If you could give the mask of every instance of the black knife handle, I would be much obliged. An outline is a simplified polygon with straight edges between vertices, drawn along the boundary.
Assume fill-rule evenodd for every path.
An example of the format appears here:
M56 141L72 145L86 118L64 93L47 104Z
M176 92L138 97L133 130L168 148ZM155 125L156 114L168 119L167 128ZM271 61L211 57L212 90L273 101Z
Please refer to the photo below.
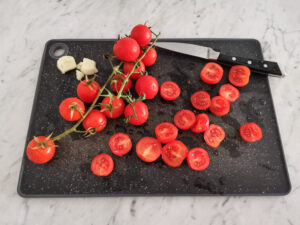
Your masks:
M243 57L224 55L225 54L220 54L217 60L220 62L227 64L234 65L243 65L247 66L254 72L265 74L282 77L284 76L281 71L278 64L275 62L261 60L244 58Z

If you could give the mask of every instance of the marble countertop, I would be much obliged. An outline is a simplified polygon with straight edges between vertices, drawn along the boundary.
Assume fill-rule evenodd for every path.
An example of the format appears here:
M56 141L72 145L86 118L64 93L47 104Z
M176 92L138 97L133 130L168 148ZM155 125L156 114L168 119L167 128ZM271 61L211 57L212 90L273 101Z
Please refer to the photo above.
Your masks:
M0 126L0 224L82 224L170 224L174 225L185 224L232 224L297 225L300 220L299 206L300 198L300 143L299 139L300 127L300 10L300 0L286 0L262 1L258 0L230 1L225 0L203 1L189 0L163 1L106 1L78 0L71 1L61 0L36 1L32 0L22 1L14 0L10 1L0 1L0 39L1 43L0 54ZM266 58L279 61L288 75L283 79L269 78L292 186L290 194L286 196L272 197L133 197L49 199L23 199L16 192L18 179L25 142L41 58L45 42L54 38L114 38L129 31L133 25L147 21L154 29L163 32L162 37L183 38L219 37L234 38L255 38L260 41Z

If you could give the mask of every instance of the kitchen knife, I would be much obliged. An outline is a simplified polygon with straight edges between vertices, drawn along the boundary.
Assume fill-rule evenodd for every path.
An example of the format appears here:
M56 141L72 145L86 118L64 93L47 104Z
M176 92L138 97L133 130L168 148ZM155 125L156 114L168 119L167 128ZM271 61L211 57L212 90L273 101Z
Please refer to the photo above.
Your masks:
M209 47L202 46L193 44L174 42L157 42L155 46L176 52L206 59L215 60L222 64L231 65L244 65L249 67L252 71L257 73L279 77L283 77L285 75L281 71L278 64L275 62L240 57L238 56L222 54L222 53Z

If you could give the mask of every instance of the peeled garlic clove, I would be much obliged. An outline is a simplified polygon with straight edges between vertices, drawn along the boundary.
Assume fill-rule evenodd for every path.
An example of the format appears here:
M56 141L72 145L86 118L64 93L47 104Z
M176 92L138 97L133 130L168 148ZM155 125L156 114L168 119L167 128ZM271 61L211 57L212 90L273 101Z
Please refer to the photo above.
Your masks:
M84 76L84 75L81 71L77 70L76 71L76 76L77 80L81 81Z
M91 75L97 73L98 71L96 67L96 62L93 60L86 58L85 59L84 57L83 62L82 62L77 65L77 67L79 66L81 72L86 75Z
M62 72L60 73L65 74L67 72L76 68L76 64L75 60L73 56L64 56L60 57L57 61L57 68Z

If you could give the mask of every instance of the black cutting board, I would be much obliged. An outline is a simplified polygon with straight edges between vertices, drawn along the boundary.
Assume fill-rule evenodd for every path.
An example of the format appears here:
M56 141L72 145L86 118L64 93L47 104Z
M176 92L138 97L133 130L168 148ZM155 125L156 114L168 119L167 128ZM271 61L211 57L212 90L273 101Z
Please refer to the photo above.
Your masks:
M54 157L48 164L38 165L31 163L24 154L17 193L24 197L51 197L96 196L144 195L283 195L288 193L291 188L268 81L267 77L255 74L251 75L250 82L246 87L240 88L240 97L236 102L232 103L230 113L223 117L217 117L207 111L212 123L220 125L226 131L226 137L218 149L214 150L206 145L203 139L203 134L196 134L189 131L179 131L178 139L184 142L189 148L200 147L207 149L211 160L210 165L205 171L199 172L191 170L185 161L179 168L172 168L164 164L161 158L153 163L144 163L136 156L135 148L127 155L121 158L112 154L108 146L109 137L117 132L126 132L131 138L134 146L141 137L148 136L154 137L155 126L161 122L172 122L174 114L181 109L193 109L189 99L191 94L199 90L206 90L213 96L218 95L218 91L221 85L228 82L228 67L224 67L224 75L221 82L216 85L208 85L201 81L199 74L206 61L200 59L157 48L158 58L154 66L147 68L149 73L157 78L159 83L169 80L174 81L179 84L182 90L181 96L175 101L167 102L158 95L155 99L146 101L150 112L149 120L144 125L137 127L125 124L122 118L108 121L108 126L101 132L87 139L82 138L80 134L71 134L57 143L59 147ZM84 57L96 60L100 75L96 79L100 84L104 83L111 71L109 63L102 58L103 53L112 53L113 40L102 40L51 40L46 44L41 66L25 147L34 135L47 135L52 132L56 135L71 127L74 123L65 121L59 116L58 107L61 101L66 98L76 96L76 87L78 83L75 77L75 70L62 76L56 67L56 59L51 56L56 47L62 43L68 54L74 56L78 64ZM249 39L165 39L161 41L172 41L193 43L217 48L226 54L259 59L263 58L261 47L257 40ZM94 176L90 170L91 159L96 155L104 152L111 154L115 163L115 168L111 175L105 178ZM239 127L246 122L256 122L262 128L263 136L261 141L254 143L246 143L240 138Z

